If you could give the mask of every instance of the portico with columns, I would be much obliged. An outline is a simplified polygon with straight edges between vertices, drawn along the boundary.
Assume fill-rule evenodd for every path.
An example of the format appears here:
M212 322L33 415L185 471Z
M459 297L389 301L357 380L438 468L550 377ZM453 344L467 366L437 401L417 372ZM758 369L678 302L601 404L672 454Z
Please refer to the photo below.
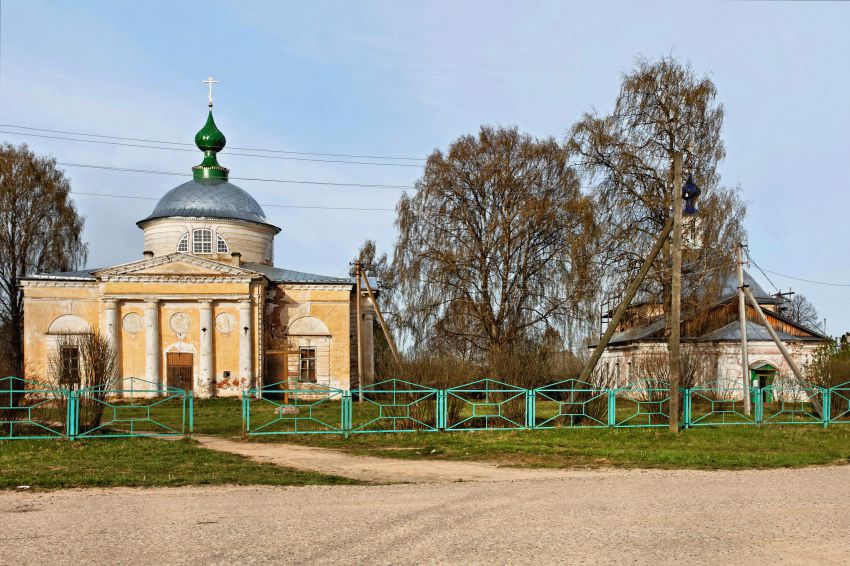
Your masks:
M57 336L98 331L116 352L119 387L134 377L162 387L167 386L191 389L197 397L240 394L244 389L293 380L308 381L346 389L373 379L372 307L367 296L356 297L354 279L347 277L330 277L274 267L274 239L282 230L268 221L261 206L245 190L229 182L229 170L218 164L217 154L227 143L209 111L206 123L194 138L204 157L200 164L192 168L193 179L165 193L150 214L136 224L144 231L144 249L136 252L141 259L108 268L31 275L23 280L25 361L32 376L51 381L49 357L56 355ZM356 301L361 301L364 376L356 374Z

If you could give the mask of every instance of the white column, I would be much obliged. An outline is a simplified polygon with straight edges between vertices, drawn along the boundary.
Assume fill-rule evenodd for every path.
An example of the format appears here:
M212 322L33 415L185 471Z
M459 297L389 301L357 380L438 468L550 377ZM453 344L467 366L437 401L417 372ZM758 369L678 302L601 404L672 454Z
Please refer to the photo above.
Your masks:
M252 361L252 351L253 329L251 310L252 312L250 298L239 302L239 377L246 380L249 388L253 386Z
M149 299L144 302L145 328L146 360L145 380L153 384L160 384L160 343L159 320L159 301L156 299ZM150 387L155 388L152 384Z
M212 300L200 300L200 326L201 330L200 343L199 394L205 396L214 394L213 375L213 332L214 334L212 311Z
M364 384L371 384L375 382L374 350L373 327L374 312L368 303L363 312L362 330L363 342L363 362Z
M104 323L103 332L107 342L115 354L116 360L115 367L116 373L120 374L119 368L120 364L120 357L118 345L119 329L118 325L117 304L117 300L107 299L103 301L104 307ZM115 383L120 389L121 383Z

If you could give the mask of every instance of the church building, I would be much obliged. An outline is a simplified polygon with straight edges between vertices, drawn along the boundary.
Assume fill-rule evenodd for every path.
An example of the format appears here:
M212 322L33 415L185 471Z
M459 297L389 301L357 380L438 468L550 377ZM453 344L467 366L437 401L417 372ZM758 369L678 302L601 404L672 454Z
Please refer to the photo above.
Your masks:
M250 194L228 180L229 170L218 163L217 156L227 141L214 122L211 103L206 123L194 138L204 157L200 164L192 168L192 179L168 191L149 214L136 223L144 233L144 249L138 259L117 266L62 273L35 274L23 279L25 362L29 376L51 381L49 360L61 357L61 367L79 373L79 352L64 345L63 336L85 334L98 329L117 352L119 376L127 383L129 378L141 378L151 383L193 390L197 397L239 395L243 389L295 379L347 389L359 386L357 324L361 324L363 384L372 382L374 371L372 339L373 306L366 295L357 296L354 279L310 274L274 266L274 239L282 230L267 219L262 208ZM361 301L361 321L357 320L356 301Z

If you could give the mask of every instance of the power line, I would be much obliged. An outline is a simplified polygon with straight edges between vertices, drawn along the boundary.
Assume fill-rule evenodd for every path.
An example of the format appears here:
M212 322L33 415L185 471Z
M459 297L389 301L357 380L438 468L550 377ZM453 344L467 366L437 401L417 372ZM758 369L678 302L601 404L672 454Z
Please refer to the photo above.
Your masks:
M362 211L394 211L394 208L377 208L355 207L332 207L313 205L295 205L273 204L260 204L264 207L279 208L310 209L331 210ZM130 195L123 195L104 193L98 193L78 191L72 189L70 193L76 195L94 196L98 197L119 198L142 200L152 200L157 201L161 199L155 197L149 197Z
M762 273L767 272L777 276L783 277L794 280L808 283L822 285L826 286L841 287L850 287L850 284L829 282L820 281L797 277L761 268L753 261L756 266ZM752 261L752 258L749 259Z
M263 182L269 182L289 184L323 185L331 186L407 190L416 190L416 187L411 185L400 185L357 183L350 183L323 181L300 180L248 177L229 176L230 179ZM57 165L68 167L89 168L120 172L127 172L187 177L191 177L192 173L185 173L120 167L100 165L63 162L58 162Z
M423 158L376 155L332 153L309 152L260 148L251 148L231 146L231 149L246 151L257 151L271 153L312 156L339 157L349 158L398 160L415 161L426 161ZM1 127L38 131L52 133L83 136L117 140L132 141L194 147L194 144L179 142L140 138L127 137L62 130L58 130L8 124L0 124Z
M197 149L170 147L112 141L84 139L63 136L10 131L6 130L0 130L0 134L16 135L59 140L71 141L105 145L174 151L197 153ZM394 163L359 161L353 161L338 159L321 159L317 158L265 155L223 151L219 154L231 156L242 156L269 159L315 162L359 165L376 166L407 167L422 168L421 164Z

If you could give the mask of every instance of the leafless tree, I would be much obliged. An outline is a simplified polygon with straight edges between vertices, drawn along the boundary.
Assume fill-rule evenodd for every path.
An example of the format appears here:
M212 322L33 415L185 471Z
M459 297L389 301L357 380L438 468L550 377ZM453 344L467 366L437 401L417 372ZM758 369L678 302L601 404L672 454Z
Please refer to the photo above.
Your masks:
M536 140L514 128L482 127L477 136L464 136L453 142L445 153L438 149L429 157L414 196L403 195L398 207L397 225L399 233L393 259L401 320L411 347L440 351L470 359L482 359L494 351L509 352L533 339L539 341L548 326L554 326L573 315L573 307L588 289L591 275L590 244L596 230L592 201L581 193L578 179L570 165L568 151L552 139Z
M672 182L671 163L674 151L685 154L685 176L691 175L702 190L699 204L700 214L686 224L683 276L683 312L693 311L709 305L708 295L715 294L732 268L732 246L743 239L742 221L745 211L737 190L721 186L717 168L726 153L720 136L724 113L722 105L716 102L716 87L708 77L698 77L690 67L669 57L653 62L639 59L634 70L625 76L613 110L610 114L587 113L571 130L569 146L580 156L587 181L596 185L595 195L598 200L598 222L607 228L602 235L599 260L604 267L604 285L610 292L624 288L643 262L650 247L671 213ZM651 270L642 290L644 300L663 304L663 312L668 321L671 254L668 244Z
M818 329L820 322L818 312L812 303L803 294L795 294L791 299L785 302L782 306L781 312L783 315L796 323L811 329Z
M57 385L73 388L86 388L86 394L80 401L80 432L90 431L100 426L105 406L103 402L112 394L117 387L119 379L117 353L107 339L98 330L87 334L60 336L54 349L48 357L48 372L51 378Z
M72 270L86 262L87 247L82 240L84 220L78 213L70 197L70 182L57 167L55 159L36 155L25 145L0 144L0 324L6 331L0 337L10 352L13 364L19 374L23 369L22 341L23 297L19 284L21 277L36 272Z

